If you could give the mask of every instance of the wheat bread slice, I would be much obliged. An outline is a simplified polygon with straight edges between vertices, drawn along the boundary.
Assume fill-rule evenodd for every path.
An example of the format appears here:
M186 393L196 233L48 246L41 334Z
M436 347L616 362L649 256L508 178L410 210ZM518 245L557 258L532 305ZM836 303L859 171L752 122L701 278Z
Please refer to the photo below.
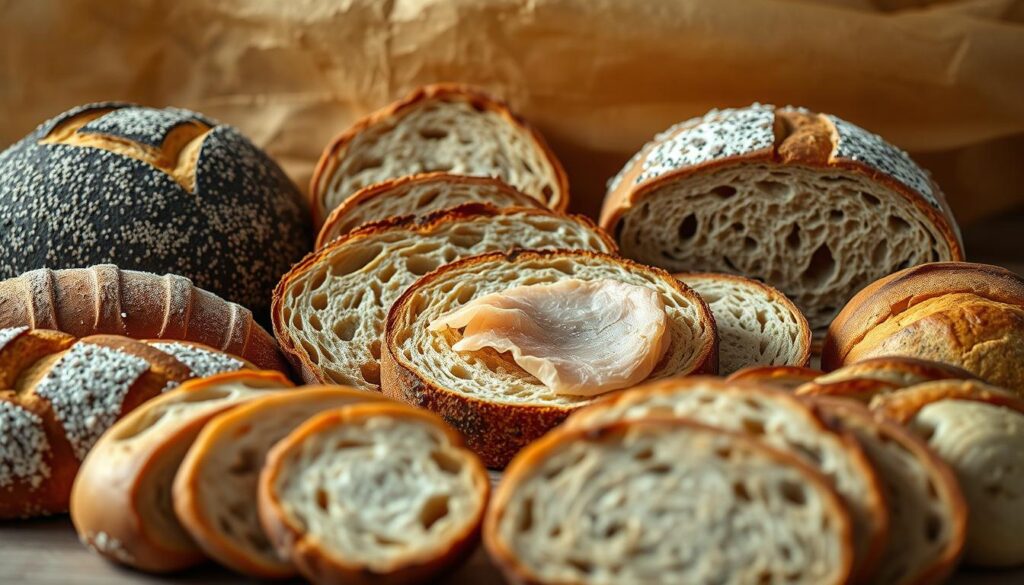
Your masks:
M846 508L825 477L793 455L769 447L753 437L705 426L689 420L657 417L615 422L586 429L558 429L527 447L513 461L497 489L485 521L484 537L487 551L511 582L537 584L588 583L616 584L651 583L719 583L723 584L782 583L840 584L848 581L852 563L851 524Z
M775 288L755 280L739 276L715 273L683 273L674 275L701 295L713 313L719 335L719 374L729 375L743 368L761 365L794 366L807 366L810 362L812 332L805 317L789 299Z
M493 251L520 248L560 248L615 252L614 244L606 234L584 217L566 216L539 209L500 209L488 204L467 204L419 219L397 218L361 227L308 256L283 277L275 291L272 307L273 330L286 356L307 383L334 383L375 391L380 386L380 341L388 308L419 277L444 264L462 257Z
M438 84L420 88L401 100L361 119L334 140L322 154L311 181L310 194L315 224L320 225L332 210L363 187L404 176L440 171L460 175L495 177L553 209L561 211L567 209L569 197L567 177L561 165L542 137L500 101L474 88L451 84Z
M824 373L819 370L807 367L793 366L754 366L739 370L728 376L725 380L730 382L735 381L764 384L787 390L794 390L798 387L813 380Z
M488 203L499 207L544 208L543 203L518 191L496 178L455 175L444 173L426 173L398 178L365 187L347 198L331 212L321 228L316 241L316 249L321 248L334 239L346 234L363 225L396 217L413 216L421 218L434 212L455 207L467 203Z
M174 509L181 523L207 555L233 570L258 579L288 578L296 572L291 563L279 557L264 533L259 521L257 502L259 474L271 447L313 416L325 411L357 403L385 400L381 395L340 386L306 386L288 392L262 397L217 416L204 427L183 461L175 477L173 488Z
M469 447L481 456L488 467L503 467L519 449L560 423L569 413L593 400L587 397L555 393L533 376L518 367L511 357L489 350L457 353L453 348L460 335L454 330L430 331L428 326L434 319L474 299L522 285L546 284L571 279L586 281L609 279L654 289L665 306L669 346L648 378L657 378L698 373L714 373L717 366L717 339L710 311L696 293L663 271L604 254L562 250L497 252L464 259L441 268L420 279L397 300L388 314L382 360L382 391L389 397L434 411L466 436Z
M878 136L834 116L798 109L756 104L750 107L718 111L679 124L660 134L633 157L610 183L599 223L616 236L624 256L674 271L708 271L740 274L768 282L793 299L816 331L822 331L846 302L868 283L902 268L931 261L963 259L963 248L953 216L937 184L903 152Z
M491 487L485 469L477 457L463 446L461 437L432 413L397 403L377 402L337 408L307 421L273 448L259 479L259 515L268 536L282 557L289 558L306 578L316 583L385 584L434 582L437 575L465 558L475 547Z
M617 420L628 420L653 415L683 417L724 429L748 434L775 448L792 454L827 476L850 510L855 554L855 577L858 582L868 582L884 549L889 529L886 503L877 474L853 436L830 429L820 417L802 401L788 393L768 387L705 377L658 380L610 396L576 412L565 423L566 428L591 428Z

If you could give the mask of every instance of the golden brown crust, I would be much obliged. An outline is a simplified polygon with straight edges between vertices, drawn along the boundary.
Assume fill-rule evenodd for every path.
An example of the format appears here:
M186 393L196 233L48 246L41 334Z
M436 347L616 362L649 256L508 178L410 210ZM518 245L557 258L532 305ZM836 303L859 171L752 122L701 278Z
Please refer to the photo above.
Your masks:
M945 400L956 400L980 402L1008 408L1024 414L1024 399L1002 389L974 380L942 380L913 386L896 392L877 396L872 400L869 408L901 424L905 424L911 420L925 407L932 403Z
M807 367L793 366L754 366L739 370L726 378L726 381L731 382L760 383L789 390L793 390L802 384L813 380L824 372Z
M368 128L398 116L425 101L433 100L460 101L471 103L476 108L493 112L505 119L509 124L520 129L532 137L536 147L543 152L555 173L557 184L548 206L557 211L563 211L568 208L569 198L568 177L562 165L539 132L510 110L505 103L479 90L466 85L450 83L441 83L420 87L404 98L366 116L357 121L348 129L336 137L325 149L315 168L310 185L310 207L312 211L314 225L320 227L329 212L324 205L326 185L336 169L338 161L354 138Z
M301 573L315 583L400 584L425 582L468 557L476 547L486 505L480 507L477 517L467 525L467 530L455 538L445 553L430 559L415 559L390 568L383 572L333 556L313 539L307 538L303 527L295 523L284 510L275 489L282 461L292 449L301 448L302 443L311 435L329 427L378 416L386 416L420 420L442 430L454 446L464 450L465 446L461 436L434 414L402 404L378 401L371 403L348 406L319 415L305 423L277 444L268 455L266 463L260 475L259 500L260 520L268 537L279 551L286 551ZM483 503L489 498L490 484L486 471L478 459L467 452L466 461L475 477Z
M519 250L510 252L493 252L455 261L423 276L397 299L388 314L381 359L381 389L386 396L433 411L465 435L468 446L481 457L489 468L503 468L519 450L554 427L585 403L569 406L529 404L500 404L478 399L436 385L418 375L412 365L404 363L395 353L395 322L418 288L436 280L446 271L460 270L465 267L500 260L509 262L548 258L559 256L603 259L658 277L701 308L702 325L712 334L711 342L706 344L694 360L693 370L679 374L717 374L718 342L714 321L706 304L697 293L664 271L627 260L589 251L548 251Z
M961 368L949 364L899 356L887 356L860 361L823 375L802 385L795 390L798 395L811 396L833 396L849 398L868 404L874 396L929 381L946 379L965 380L978 379L975 375ZM898 382L893 378L902 378Z

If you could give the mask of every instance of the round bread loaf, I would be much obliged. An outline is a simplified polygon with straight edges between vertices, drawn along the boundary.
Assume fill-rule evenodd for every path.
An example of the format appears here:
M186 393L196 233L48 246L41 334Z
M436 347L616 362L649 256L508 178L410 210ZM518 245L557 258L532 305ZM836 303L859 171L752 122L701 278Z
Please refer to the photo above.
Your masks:
M311 246L311 229L300 193L275 163L234 128L189 111L175 108L156 109L117 103L100 103L77 107L49 120L0 155L0 278L8 278L39 267L66 268L111 262L125 269L181 274L193 280L197 285L262 314L268 309L274 284Z

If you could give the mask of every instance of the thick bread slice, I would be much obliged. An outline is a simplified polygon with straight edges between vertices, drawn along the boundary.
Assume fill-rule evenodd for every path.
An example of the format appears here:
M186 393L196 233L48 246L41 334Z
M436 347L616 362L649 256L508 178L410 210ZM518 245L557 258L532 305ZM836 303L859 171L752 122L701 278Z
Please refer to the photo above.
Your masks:
M728 382L736 381L765 384L788 390L793 390L803 384L812 381L824 373L819 370L806 367L792 366L754 366L737 371L726 378Z
M410 218L397 218L359 228L307 257L282 278L275 291L272 312L274 330L286 355L307 383L336 383L375 391L379 385L380 339L388 309L403 291L419 277L450 261L486 252L519 248L564 248L615 252L615 247L607 235L585 218L564 216L540 209L501 209L485 204L469 204L431 215L420 221Z
M597 583L608 585L706 583L737 585L769 583L846 584L852 565L851 528L847 510L825 477L793 455L772 449L756 439L680 419L647 418L579 430L556 430L522 451L508 468L489 509L484 532L486 548L510 582L536 584Z
M931 381L948 379L961 380L978 379L975 375L958 367L943 363L898 356L888 356L864 360L821 375L795 389L798 395L836 396L854 399L867 404L876 395Z
M364 117L335 139L322 154L311 182L310 193L315 223L319 226L332 210L361 188L399 177L437 171L463 175L495 177L556 210L565 210L569 204L568 179L562 167L539 133L510 111L505 104L476 89L452 84L438 84L420 88L402 100Z
M967 522L967 507L953 471L920 439L902 427L874 415L860 403L833 397L816 397L810 401L834 428L852 433L858 440L882 481L890 514L890 531L888 543L871 582L880 585L924 585L944 581L953 570L963 549Z
M729 375L743 368L760 365L808 366L811 355L811 330L805 317L787 297L774 288L758 281L735 275L708 273L683 273L674 275L701 295L713 313L719 335L719 374Z
M879 137L834 116L756 104L747 108L717 111L672 127L642 149L610 183L599 223L615 235L624 256L674 271L726 272L759 278L784 291L801 309L815 330L823 329L852 295L870 282L896 270L929 261L963 259L963 248L953 217L937 185L906 154Z
M293 575L295 571L291 563L278 557L260 525L257 506L258 477L269 449L304 422L323 411L362 402L385 400L381 395L339 386L307 386L288 392L264 396L216 417L200 433L176 474L173 489L174 508L181 523L207 555L234 570L258 579L284 578Z
M543 203L514 189L498 179L487 177L477 177L439 173L427 173L410 176L406 176L365 187L347 198L331 212L318 234L316 248L321 248L334 239L366 224L391 218L411 215L422 218L434 211L453 208L466 203L489 203L498 207L543 208Z
M591 428L613 421L640 418L654 414L690 418L698 422L755 436L770 446L794 455L819 470L829 478L850 509L853 524L856 576L859 583L869 579L885 546L888 530L887 507L877 474L851 434L832 431L806 404L788 393L757 385L723 381L716 378L696 377L655 381L615 395L574 413L565 424L569 428Z
M475 548L491 485L481 461L463 446L461 437L432 413L399 404L380 402L349 406L320 415L304 424L274 447L259 478L259 509L263 527L282 557L290 558L305 577L315 583L376 584L426 583L467 556Z
M428 323L475 298L521 285L544 284L571 278L585 281L611 279L656 290L665 306L670 345L649 377L657 378L695 373L714 373L717 366L717 340L712 315L698 295L666 272L607 255L581 251L520 251L480 255L449 264L420 279L397 300L388 315L382 360L382 390L387 396L435 411L464 434L469 445L489 467L503 467L518 450L564 420L568 414L593 399L554 393L537 379L517 366L510 357L490 350L457 353L452 347L460 335L452 330L429 331Z
M114 425L98 442L83 463L73 487L71 497L71 517L81 541L92 550L112 561L149 572L166 572L180 570L202 562L204 555L176 518L171 501L172 481L181 461L204 425L214 416L248 400L291 387L291 383L280 373L268 371L240 371L187 381L177 389L148 402Z

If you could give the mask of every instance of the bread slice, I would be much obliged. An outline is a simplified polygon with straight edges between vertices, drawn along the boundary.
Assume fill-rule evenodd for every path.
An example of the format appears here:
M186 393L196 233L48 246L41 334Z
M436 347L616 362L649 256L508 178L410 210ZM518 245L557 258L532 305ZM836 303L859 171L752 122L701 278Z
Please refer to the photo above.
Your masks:
M701 423L754 436L771 446L796 456L828 477L849 508L853 524L856 576L860 583L870 577L885 546L888 530L887 508L877 474L851 434L833 431L805 404L790 394L765 387L704 377L655 381L605 399L575 413L565 422L567 428L593 428L614 421L640 418L655 414L689 418Z
M295 571L291 563L278 557L260 525L257 506L258 476L270 448L304 422L323 411L363 402L385 400L379 395L340 386L307 386L284 393L276 393L258 398L214 418L200 433L176 474L173 487L174 509L181 523L207 555L234 570L258 579L272 579L292 576Z
M808 366L811 354L811 330L805 317L787 297L772 287L755 280L733 275L709 273L682 273L674 275L701 295L713 313L719 335L719 374L728 375L744 368L759 365Z
M922 585L944 581L954 569L963 549L967 522L967 508L959 485L951 469L921 440L905 429L872 414L866 407L853 401L832 397L816 397L811 402L833 427L854 434L882 481L890 514L890 532L888 542L871 582L880 585Z
M315 222L319 226L332 210L363 187L404 176L440 171L461 175L495 177L556 210L566 210L568 203L568 180L563 168L539 134L509 110L505 104L476 89L451 83L421 87L405 98L360 120L334 140L322 154L311 183L310 194Z
M149 572L170 572L196 565L204 560L205 556L178 521L172 506L171 487L175 473L202 427L213 417L248 400L291 387L291 383L279 373L267 371L240 371L187 381L177 389L152 400L122 419L104 434L84 461L73 486L70 506L71 518L81 541L93 551L112 561Z
M735 381L764 384L787 390L793 390L803 384L812 381L824 373L819 370L806 367L792 366L755 366L742 369L727 377L726 381Z
M307 257L282 278L275 291L272 312L274 330L283 350L307 383L336 383L375 391L379 386L380 339L388 309L403 291L419 277L450 261L480 253L517 248L568 248L610 252L616 250L610 238L588 220L537 209L501 209L485 204L469 204L431 215L420 221L410 218L395 218L358 229Z
M850 398L868 404L874 396L930 381L950 379L957 380L972 380L978 378L973 374L953 365L899 356L886 356L866 360L849 365L819 376L813 380L799 386L796 390L797 395L836 396Z
M467 556L476 545L491 486L481 461L463 446L461 437L432 413L399 404L379 402L349 406L320 415L302 425L273 448L259 479L259 511L266 533L282 557L289 558L306 578L315 583L426 583Z
M533 208L543 208L543 203L518 191L496 178L455 175L441 172L406 176L371 185L360 190L347 198L331 212L318 234L316 248L321 248L334 239L346 234L363 225L392 218L411 215L422 218L434 211L453 208L466 203L489 203L500 208L514 207Z
M509 582L539 584L584 583L771 583L846 584L853 560L848 512L826 478L793 455L776 450L753 438L680 419L643 418L585 429L557 430L523 450L510 465L495 494L485 522L485 544L492 559L501 567Z
M485 254L452 263L417 281L396 301L387 318L382 361L382 391L390 397L435 411L467 437L468 446L480 455L489 467L503 467L519 449L560 423L570 413L593 399L556 393L516 365L511 358L495 352L457 352L453 348L458 336L453 330L431 331L427 327L432 320L473 299L521 285L552 283L571 278L587 281L609 279L656 290L665 306L671 343L649 377L654 378L716 371L717 340L710 312L697 294L665 272L611 256L582 251L521 251Z
M815 330L823 330L851 296L873 280L899 269L930 261L963 259L963 248L954 219L936 183L903 152L875 135L837 117L803 110L755 104L746 108L716 111L670 128L642 149L610 183L599 223L616 236L624 256L674 271L715 271L755 277L780 289L796 303Z

